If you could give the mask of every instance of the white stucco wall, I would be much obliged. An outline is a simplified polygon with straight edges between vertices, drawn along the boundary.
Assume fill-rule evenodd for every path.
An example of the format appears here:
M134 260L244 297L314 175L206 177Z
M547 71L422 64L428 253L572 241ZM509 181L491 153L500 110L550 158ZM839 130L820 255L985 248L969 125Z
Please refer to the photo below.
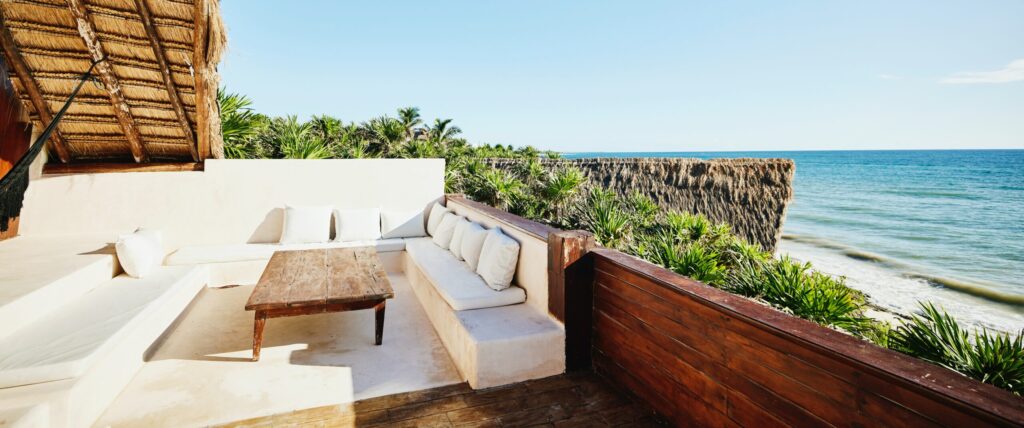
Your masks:
M438 159L270 160L217 160L209 159L202 172L165 172L46 175L33 179L26 194L19 234L27 236L109 233L112 243L118 234L131 232L139 226L163 230L166 249L172 250L185 245L255 242L276 242L280 237L283 205L329 205L339 208L423 209L443 195L444 160Z

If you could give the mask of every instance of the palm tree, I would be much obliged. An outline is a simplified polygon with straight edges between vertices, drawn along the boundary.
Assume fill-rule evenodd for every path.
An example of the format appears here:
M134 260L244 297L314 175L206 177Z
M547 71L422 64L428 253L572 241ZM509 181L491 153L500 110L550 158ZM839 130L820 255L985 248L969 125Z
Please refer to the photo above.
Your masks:
M375 144L374 151L383 157L393 157L398 154L402 142L404 141L406 129L402 122L394 118L386 116L372 119L363 125L364 130Z
M404 129L405 136L407 141L411 141L414 136L416 126L423 124L418 107L407 107L398 109L398 119L401 123Z
M327 146L319 136L311 135L311 123L300 123L295 116L289 116L283 120L275 123L275 132L277 136L277 143L284 158L291 159L325 159L331 157L331 153Z
M248 97L235 93L228 93L225 87L220 87L217 92L217 100L220 110L222 138L224 142L225 154L227 158L250 158L256 155L255 145L250 144L250 139L259 132L264 123L259 115L255 113L251 107L252 102Z
M329 144L333 143L340 135L341 132L344 125L342 121L328 115L315 115L309 122L311 134L317 136Z
M451 124L453 119L435 119L433 126L428 126L426 131L428 141L437 146L440 150L444 151L449 146L457 143L460 139L456 137L462 133L460 128Z

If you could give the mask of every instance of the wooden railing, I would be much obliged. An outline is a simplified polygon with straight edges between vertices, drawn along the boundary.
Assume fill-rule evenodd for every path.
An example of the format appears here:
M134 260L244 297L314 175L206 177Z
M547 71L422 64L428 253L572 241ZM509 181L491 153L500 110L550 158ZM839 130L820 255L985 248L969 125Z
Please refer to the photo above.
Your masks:
M946 369L871 344L697 282L615 250L595 249L587 255L593 265L591 330L593 369L646 401L663 416L678 425L715 426L797 426L816 425L853 426L1024 426L1024 400L1005 391L973 380ZM567 324L567 331L580 327Z
M595 370L617 386L633 393L674 424L688 426L961 426L1024 426L1024 400L1003 390L973 380L952 371L878 346L784 313L745 298L722 291L618 251L595 247L593 237L586 232L555 229L455 195L449 196L537 239L548 239L548 312L566 325L566 365L569 370Z

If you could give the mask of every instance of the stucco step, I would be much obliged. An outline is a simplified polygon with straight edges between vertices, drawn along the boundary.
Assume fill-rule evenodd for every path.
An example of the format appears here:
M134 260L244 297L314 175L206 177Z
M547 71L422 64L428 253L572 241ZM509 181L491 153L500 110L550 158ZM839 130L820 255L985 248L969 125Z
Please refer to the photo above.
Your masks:
M5 337L69 303L103 283L111 280L119 271L112 244L98 236L56 237L30 237L20 236L0 243L0 318L0 338Z

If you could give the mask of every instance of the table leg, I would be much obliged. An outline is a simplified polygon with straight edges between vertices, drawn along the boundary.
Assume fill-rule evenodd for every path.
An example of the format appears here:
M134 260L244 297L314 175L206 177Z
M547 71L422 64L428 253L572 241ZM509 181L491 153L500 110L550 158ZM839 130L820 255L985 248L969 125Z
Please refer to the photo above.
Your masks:
M253 348L252 361L259 361L261 347L263 338L263 333L267 317L267 312L257 310L255 315L253 339Z
M382 345L382 339L383 329L385 314L385 307L386 301L382 301L382 302L376 305L375 308L376 323L375 328L375 345Z

